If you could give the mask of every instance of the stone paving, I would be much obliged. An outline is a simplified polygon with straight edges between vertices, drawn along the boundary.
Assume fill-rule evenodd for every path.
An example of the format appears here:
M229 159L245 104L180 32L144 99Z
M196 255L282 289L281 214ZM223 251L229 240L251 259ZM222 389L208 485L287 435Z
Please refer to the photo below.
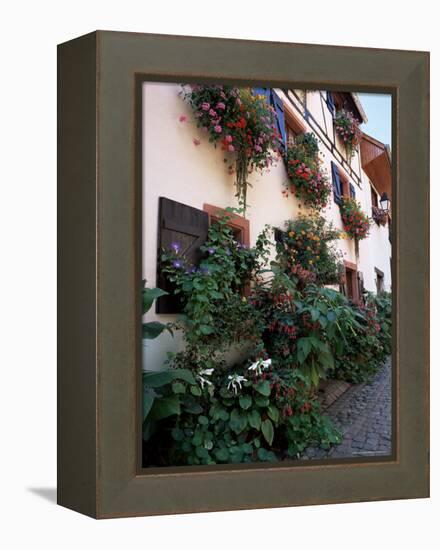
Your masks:
M343 442L327 451L319 448L309 448L304 451L301 459L338 458L369 456L385 456L391 454L391 401L392 397L391 384L391 362L387 361L374 378L370 384L353 385L340 397L324 411L331 419L343 435Z

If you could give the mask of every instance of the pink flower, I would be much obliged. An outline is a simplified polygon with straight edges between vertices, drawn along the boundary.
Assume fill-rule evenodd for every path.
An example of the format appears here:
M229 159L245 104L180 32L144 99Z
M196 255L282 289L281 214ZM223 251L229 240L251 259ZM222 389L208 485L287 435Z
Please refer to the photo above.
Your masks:
M186 115L182 115L179 117L179 121L182 122L186 122L188 119Z
M196 138L193 138L193 144L196 146L200 145L201 142L200 139Z
M224 110L225 108L225 104L223 102L219 102L216 107L217 109L221 109Z
M210 109L210 104L206 102L203 102L201 105L202 110L207 111Z
M236 149L235 148L233 145L229 145L228 147L228 151L232 152Z
M222 127L220 125L216 125L214 128L214 131L217 133L221 133L222 131Z
M209 111L209 115L212 117L217 116L217 114L215 110L214 109L210 109Z
M231 135L227 135L225 138L225 140L229 143L230 143L234 140L233 139Z

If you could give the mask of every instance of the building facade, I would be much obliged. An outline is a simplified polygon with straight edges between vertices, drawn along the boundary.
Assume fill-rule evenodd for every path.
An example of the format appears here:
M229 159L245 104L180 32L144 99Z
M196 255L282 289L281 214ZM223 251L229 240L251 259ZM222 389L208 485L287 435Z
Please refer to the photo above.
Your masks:
M192 246L197 243L197 227L211 222L218 210L237 205L233 175L228 173L224 160L224 153L210 143L202 130L197 128L190 108L180 95L181 86L177 84L145 83L143 89L143 260L143 276L149 286L163 286L158 269L158 250L166 232L169 240L187 239ZM351 157L335 130L334 115L341 108L349 109L360 122L366 122L366 116L356 94L320 91L258 89L258 93L265 93L276 109L279 131L286 142L301 133L312 132L318 140L322 165L341 194L354 196L368 216L375 218L380 211L380 199L385 192L391 200L391 160L389 148L370 136L363 134L359 145ZM389 215L386 225L372 222L369 236L359 242L357 248L353 239L341 239L336 243L344 258L345 276L341 289L351 300L358 301L362 287L372 292L391 291L391 219ZM246 219L236 216L231 224L239 240L248 245L253 245L266 224L282 228L285 221L307 212L299 200L290 195L286 198L282 193L287 178L284 164L282 160L265 172L251 174ZM163 366L168 351L176 351L183 345L180 336L163 334L157 341L144 343L144 368L158 369ZM167 322L175 317L172 303L164 303L156 313L153 309L145 316L145 320ZM342 231L343 227L339 206L333 195L322 215Z

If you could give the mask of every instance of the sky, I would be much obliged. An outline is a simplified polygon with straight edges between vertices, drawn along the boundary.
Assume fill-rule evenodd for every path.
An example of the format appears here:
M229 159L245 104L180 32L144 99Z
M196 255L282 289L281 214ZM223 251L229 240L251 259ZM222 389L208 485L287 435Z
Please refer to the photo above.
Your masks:
M392 124L392 96L388 94L357 93L368 119L368 124L361 124L361 129L368 134L380 141L391 146Z

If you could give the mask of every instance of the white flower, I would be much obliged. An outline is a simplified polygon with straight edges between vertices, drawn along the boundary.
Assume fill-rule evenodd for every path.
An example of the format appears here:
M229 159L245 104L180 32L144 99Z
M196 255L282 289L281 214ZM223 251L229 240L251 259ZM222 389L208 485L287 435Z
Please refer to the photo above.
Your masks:
M261 375L263 370L267 369L271 364L271 360L270 358L265 360L260 359L248 367L249 372L250 371L255 371L256 375Z
M204 369L198 372L200 373L196 376L196 377L199 382L202 389L204 388L205 384L209 386L213 385L211 381L205 378L204 376L211 376L214 370L215 369L212 368L208 369Z
M238 391L238 387L241 391L242 386L241 384L246 381L247 381L247 379L240 375L235 374L233 375L229 375L228 378L229 382L227 387L229 390L233 390L235 395L236 395Z

